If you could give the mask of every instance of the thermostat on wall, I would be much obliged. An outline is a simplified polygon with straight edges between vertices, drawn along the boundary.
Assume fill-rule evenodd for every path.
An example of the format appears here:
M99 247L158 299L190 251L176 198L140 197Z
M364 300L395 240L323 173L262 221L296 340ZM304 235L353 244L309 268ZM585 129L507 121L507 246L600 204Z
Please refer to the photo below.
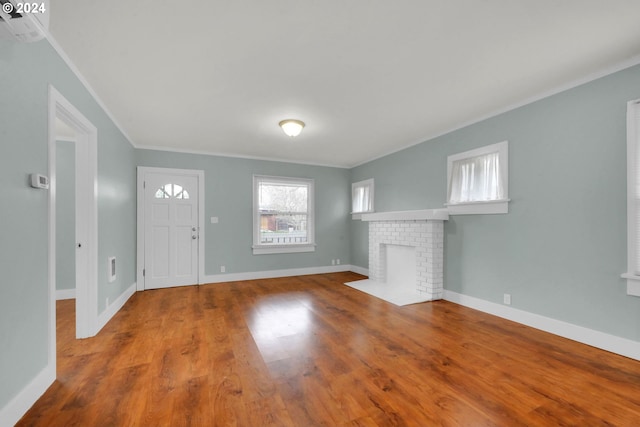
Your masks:
M40 174L33 173L30 175L31 181L31 186L35 188L48 189L49 187L49 181L48 177Z

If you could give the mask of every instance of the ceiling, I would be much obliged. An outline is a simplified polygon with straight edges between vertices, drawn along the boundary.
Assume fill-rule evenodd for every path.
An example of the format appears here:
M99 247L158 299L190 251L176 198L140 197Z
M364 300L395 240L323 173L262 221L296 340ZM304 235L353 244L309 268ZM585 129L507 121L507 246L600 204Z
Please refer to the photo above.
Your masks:
M426 140L456 128L622 66L640 62L640 1L634 0L321 0L207 0L110 2L102 0L56 0L51 3L50 32L136 147L161 149L350 167ZM300 119L307 124L300 137L286 137L277 124L284 118Z

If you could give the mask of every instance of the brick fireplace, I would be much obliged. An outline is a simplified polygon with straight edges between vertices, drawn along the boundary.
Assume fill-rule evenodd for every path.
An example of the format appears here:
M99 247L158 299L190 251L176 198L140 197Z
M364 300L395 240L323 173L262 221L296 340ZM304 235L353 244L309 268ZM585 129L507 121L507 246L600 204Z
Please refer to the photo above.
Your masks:
M444 222L449 218L446 210L422 210L416 211L386 212L382 213L364 214L361 220L369 222L369 280L381 283L387 283L391 271L406 270L406 263L398 267L388 264L392 258L397 260L398 256L388 257L388 251L395 247L414 248L414 251L403 251L404 256L415 256L415 268L415 272L403 276L415 282L409 286L415 286L415 291L425 300L434 300L441 299L443 295ZM390 286L405 286L394 282ZM394 273L394 278L399 275Z

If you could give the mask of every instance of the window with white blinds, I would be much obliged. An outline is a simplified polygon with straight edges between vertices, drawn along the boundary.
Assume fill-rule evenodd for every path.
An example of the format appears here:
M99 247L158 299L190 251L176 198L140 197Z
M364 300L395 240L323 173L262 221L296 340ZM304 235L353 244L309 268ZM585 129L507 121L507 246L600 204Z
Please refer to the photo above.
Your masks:
M628 102L627 115L627 229L628 256L627 263L627 273L622 275L627 281L627 293L631 295L640 296L640 100Z
M374 212L374 180L372 179L357 182L352 184L352 214L369 213Z
M447 166L448 177L447 182L447 201L446 205L450 214L483 214L508 213L508 141L498 143L465 152L449 156Z

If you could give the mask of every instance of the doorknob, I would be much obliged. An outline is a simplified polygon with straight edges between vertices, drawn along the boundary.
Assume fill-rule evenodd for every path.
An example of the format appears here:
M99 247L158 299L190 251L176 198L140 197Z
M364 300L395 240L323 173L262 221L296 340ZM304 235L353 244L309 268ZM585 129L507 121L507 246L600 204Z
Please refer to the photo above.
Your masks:
M192 239L196 239L198 237L196 235L192 235Z

